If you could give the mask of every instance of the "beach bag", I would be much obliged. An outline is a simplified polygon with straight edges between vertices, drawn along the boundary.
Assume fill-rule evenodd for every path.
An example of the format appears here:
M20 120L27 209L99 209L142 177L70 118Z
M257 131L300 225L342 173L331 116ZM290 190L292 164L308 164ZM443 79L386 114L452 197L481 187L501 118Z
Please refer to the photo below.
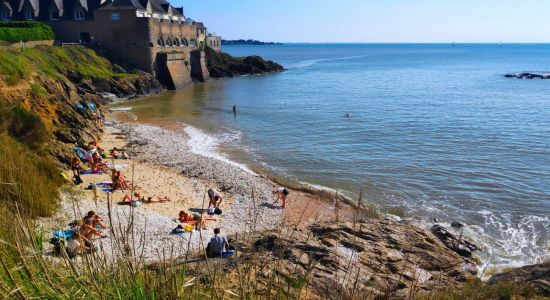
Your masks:
M138 207L143 203L140 201L132 201L130 205L133 207Z
M208 210L208 215L214 215L215 213L216 208L212 207L209 207Z
M193 225L189 224L185 224L183 227L184 231L187 232L192 232L193 230Z
M185 230L182 225L178 225L177 227L172 230L172 234L178 234L185 233Z
M219 208L215 208L214 210L214 214L219 215L223 214L222 213L222 210Z

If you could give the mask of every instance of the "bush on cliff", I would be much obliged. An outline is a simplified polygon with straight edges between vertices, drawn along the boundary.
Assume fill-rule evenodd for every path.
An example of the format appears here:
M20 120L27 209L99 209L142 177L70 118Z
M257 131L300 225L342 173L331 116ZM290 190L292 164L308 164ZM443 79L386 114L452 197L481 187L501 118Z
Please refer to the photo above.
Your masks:
M7 22L0 22L0 41L3 41L11 43L16 43L21 41L25 42L29 41L50 40L55 39L55 35L51 27L45 24L39 22L31 21L11 21Z

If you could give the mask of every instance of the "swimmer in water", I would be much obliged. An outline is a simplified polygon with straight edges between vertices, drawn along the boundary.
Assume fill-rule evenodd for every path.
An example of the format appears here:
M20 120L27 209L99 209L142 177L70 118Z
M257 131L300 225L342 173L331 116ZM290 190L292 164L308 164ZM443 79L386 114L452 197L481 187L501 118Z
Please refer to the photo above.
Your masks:
M234 112L232 113L236 113L237 111L236 105L233 105L232 111Z
M348 112L346 115L346 119L347 117L349 119L351 116L350 112L349 114Z

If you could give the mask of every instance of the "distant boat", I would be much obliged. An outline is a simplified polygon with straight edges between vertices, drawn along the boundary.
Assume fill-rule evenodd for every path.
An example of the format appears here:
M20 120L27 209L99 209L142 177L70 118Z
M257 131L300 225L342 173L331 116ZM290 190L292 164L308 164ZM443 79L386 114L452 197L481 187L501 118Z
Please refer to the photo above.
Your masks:
M499 43L500 48L501 47L503 46L503 42L501 40Z
M108 109L112 112L125 111L129 111L133 109L130 107L119 107L117 108L110 108Z
M454 43L453 41L451 45L453 46L451 47L453 47L457 46L456 45L455 41Z

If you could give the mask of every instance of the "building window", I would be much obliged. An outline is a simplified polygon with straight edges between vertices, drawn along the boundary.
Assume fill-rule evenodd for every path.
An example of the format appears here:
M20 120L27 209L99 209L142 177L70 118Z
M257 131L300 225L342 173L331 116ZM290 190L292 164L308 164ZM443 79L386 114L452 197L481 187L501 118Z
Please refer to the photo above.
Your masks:
M166 46L170 47L171 45L172 47L172 40L169 38L167 38L166 41Z
M157 46L160 47L164 47L164 45L165 45L163 40L162 38L158 38L157 41Z
M112 13L111 16L111 20L116 21L120 20L120 14L116 13Z
M28 20L34 20L34 15L32 11L27 10L26 12L25 10L25 19Z
M2 21L8 21L10 19L10 15L8 11L3 11L0 13L0 17Z
M85 20L86 16L84 11L80 9L78 9L74 11L74 19L79 21L81 20Z
M180 46L180 44L179 39L175 38L174 41L174 46Z
M190 46L197 46L197 43L195 39L191 39L190 42Z

